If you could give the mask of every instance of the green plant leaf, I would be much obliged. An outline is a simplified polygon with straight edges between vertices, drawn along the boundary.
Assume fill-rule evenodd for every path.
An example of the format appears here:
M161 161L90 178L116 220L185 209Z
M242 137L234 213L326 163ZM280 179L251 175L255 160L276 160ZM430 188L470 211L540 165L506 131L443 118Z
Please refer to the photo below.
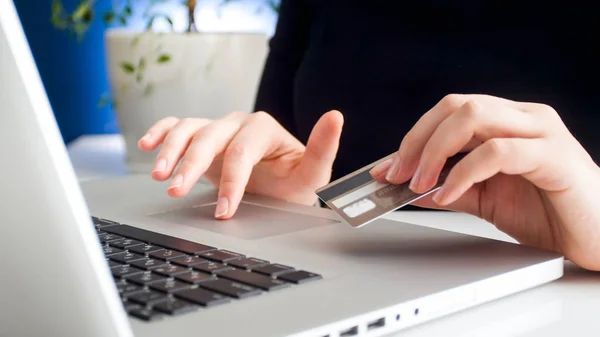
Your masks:
M122 62L121 65L122 70L130 74L135 72L135 66L132 64L128 62Z
M131 43L131 47L135 47L139 42L141 38L141 34L137 35L134 39L132 39Z
M127 5L126 7L125 5L124 12L127 16L131 16L132 14L132 9L130 5Z
M275 13L279 13L280 8L280 4L276 1L274 0L270 0L268 1L268 5Z
M145 70L146 66L146 59L145 57L141 57L139 61L138 67L138 71L140 71L140 72L144 70Z
M63 14L64 10L64 8L61 1L59 0L53 0L52 7L52 16L55 17L55 16L57 17Z
M79 4L79 5L73 13L73 18L75 21L79 21L83 19L83 18L91 9L91 1L86 1Z
M84 14L81 20L84 23L89 25L92 23L94 16L94 11L91 9L84 13Z
M144 92L144 96L147 96L151 94L154 90L154 85L152 83L148 83L145 88Z
M109 24L113 22L115 18L115 13L113 11L109 11L105 13L104 14L103 21L107 24Z
M146 26L146 30L151 30L153 26L156 19L162 17L167 21L169 25L171 30L173 30L173 21L169 16L162 14L156 14L152 16L151 16L148 21Z
M74 24L73 29L73 30L77 37L77 41L80 43L87 32L89 28L89 25L85 23L82 23L78 22Z
M61 18L57 16L53 16L51 19L51 21L55 28L58 29L63 30L67 28L67 26L66 22L61 19Z
M143 79L143 73L139 72L136 75L136 81L137 83L141 83Z
M120 16L119 19L119 20L122 25L126 25L127 24L127 20L124 16Z
M167 54L163 54L158 57L157 62L163 64L161 63L166 63L171 61L171 56Z
M150 17L148 21L146 26L146 30L151 30L152 27L155 19L156 17L156 15L155 15L151 17Z

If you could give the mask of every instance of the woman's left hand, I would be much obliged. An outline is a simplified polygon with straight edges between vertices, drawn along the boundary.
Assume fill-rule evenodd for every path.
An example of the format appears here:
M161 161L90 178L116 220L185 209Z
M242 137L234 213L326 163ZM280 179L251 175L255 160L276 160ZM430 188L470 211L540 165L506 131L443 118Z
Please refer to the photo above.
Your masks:
M403 140L397 153L389 160L381 163L370 172L375 179L398 184L411 180L411 189L417 193L423 193L433 188L447 159L460 152L469 152L450 172L441 189L413 204L421 207L440 208L464 212L483 218L521 243L560 252L575 263L587 269L600 270L600 169L563 123L556 111L547 105L512 101L486 95L448 95L421 118Z

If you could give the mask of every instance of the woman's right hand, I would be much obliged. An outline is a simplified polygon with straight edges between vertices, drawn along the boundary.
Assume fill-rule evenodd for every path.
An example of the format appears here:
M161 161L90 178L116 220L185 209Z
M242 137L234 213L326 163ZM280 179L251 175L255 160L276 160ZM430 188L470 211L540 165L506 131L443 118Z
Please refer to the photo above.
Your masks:
M233 113L219 120L166 118L153 125L139 142L139 149L146 151L152 151L162 144L156 159L152 175L155 180L164 181L173 176L168 189L168 194L173 197L184 197L202 175L218 188L219 196L215 213L215 218L228 219L234 215L245 191L252 193L273 197L295 203L311 205L318 201L314 190L328 183L331 177L332 166L337 153L343 124L343 115L337 111L330 111L321 117L313 129L306 146L290 134L269 114L263 112L251 113Z

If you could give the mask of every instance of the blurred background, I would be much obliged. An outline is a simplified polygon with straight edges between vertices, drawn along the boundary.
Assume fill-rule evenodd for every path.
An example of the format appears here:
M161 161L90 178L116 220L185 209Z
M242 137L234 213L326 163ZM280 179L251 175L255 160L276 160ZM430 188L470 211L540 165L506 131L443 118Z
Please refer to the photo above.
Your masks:
M164 41L146 41L145 47L144 40L158 40L158 35L147 38L142 34L152 21L151 31L168 35L171 30L181 37L188 27L188 10L186 1L178 0L111 1L107 0L88 1L72 0L14 0L65 142L69 142L84 134L117 134L129 126L118 123L118 98L122 99L123 115L139 107L131 106L131 102L139 93L136 88L148 93L162 82L172 86L172 79L166 77L159 71L171 71L175 68L185 69L189 66L182 56L206 58L215 57L196 50L185 49L182 45L186 41L162 37ZM199 0L196 5L196 29L203 33L219 33L220 37L200 41L199 45L210 51L221 52L221 68L244 68L248 75L243 87L235 90L245 93L244 100L213 108L222 109L236 108L241 110L250 104L249 97L253 96L252 82L258 78L266 48L265 40L272 35L277 18L277 1L251 0ZM245 63L235 54L248 49L255 49L254 55ZM122 91L128 83L122 76L129 74L134 85L139 80L140 88L130 85L127 95ZM162 50L155 55L141 48L162 43ZM147 111L147 120L155 119L157 112ZM165 98L159 92L150 105ZM164 65L163 69L151 70L153 64ZM143 117L135 116L121 120L126 123L131 119L139 119ZM142 67L147 71L143 76L139 74ZM188 98L182 97L177 100L184 103ZM130 47L137 41L139 49ZM114 60L108 56L109 49L113 54ZM246 34L255 38L244 40ZM141 123L140 129L145 128L147 123ZM208 81L219 75L215 73ZM111 95L111 80L114 87ZM109 36L113 30L113 41ZM135 66L133 72L129 65Z

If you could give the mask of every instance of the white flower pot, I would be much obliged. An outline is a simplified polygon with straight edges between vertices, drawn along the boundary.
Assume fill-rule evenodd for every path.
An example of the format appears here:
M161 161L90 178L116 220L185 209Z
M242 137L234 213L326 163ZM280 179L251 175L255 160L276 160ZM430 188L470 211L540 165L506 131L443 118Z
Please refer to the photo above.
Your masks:
M106 32L106 45L110 86L118 122L126 144L128 168L135 173L150 172L157 152L145 153L138 149L137 142L156 121L168 116L184 117L218 118L233 111L251 111L253 106L268 48L268 38L266 34L254 33L194 33L190 34L176 33L146 33L141 35L133 31L111 29ZM162 55L168 55L170 60L166 62L158 62ZM133 71L126 64L135 67ZM143 70L140 76L140 65Z

